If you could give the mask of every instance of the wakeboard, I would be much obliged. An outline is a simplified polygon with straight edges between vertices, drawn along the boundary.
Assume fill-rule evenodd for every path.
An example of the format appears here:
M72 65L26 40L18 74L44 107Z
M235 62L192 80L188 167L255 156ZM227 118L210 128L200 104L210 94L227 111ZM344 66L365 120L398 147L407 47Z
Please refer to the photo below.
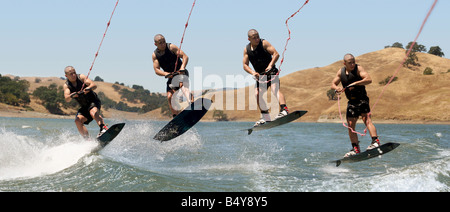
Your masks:
M333 161L330 162L335 163L336 163L336 167L340 165L342 163L349 163L358 162L370 159L387 153L398 147L401 144L395 143L386 143L377 148L371 149L356 155L343 158L339 160Z
M97 141L99 141L101 148L105 147L108 144L120 133L123 128L125 124L126 123L117 123L119 124L115 124L110 127L109 128L106 132L101 135L102 136L97 137Z
M175 138L181 135L187 131L192 127L206 114L210 107L213 102L209 99L204 98L200 98L195 101L189 106L180 113L161 129L154 137L154 139L162 142L170 140Z
M302 111L298 110L300 111L295 111L287 115L273 121L267 122L265 124L247 129L249 135L254 131L258 131L268 129L282 125L293 121L299 118L307 113L307 111Z

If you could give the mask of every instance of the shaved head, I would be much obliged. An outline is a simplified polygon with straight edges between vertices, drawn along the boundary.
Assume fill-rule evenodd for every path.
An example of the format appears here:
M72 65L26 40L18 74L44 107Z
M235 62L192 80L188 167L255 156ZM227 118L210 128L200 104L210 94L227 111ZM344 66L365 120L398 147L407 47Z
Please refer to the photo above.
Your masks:
M154 36L154 43L156 47L157 45L157 49L161 50L159 51L164 51L166 47L166 42L165 38L162 34L158 34Z
M354 70L356 66L356 63L355 58L352 54L348 53L344 56L344 64L347 70Z
M162 34L158 34L154 36L154 39L155 43L161 40L164 40L165 42L165 38Z
M355 58L352 54L348 53L345 55L344 54L344 59L343 57L344 61L352 59L356 59Z
M259 35L258 31L254 29L250 29L248 32L248 37L252 37L254 35Z
M67 68L66 66L64 70L65 74L67 74L71 71L73 71L71 70L75 71L75 68L72 66L67 66Z

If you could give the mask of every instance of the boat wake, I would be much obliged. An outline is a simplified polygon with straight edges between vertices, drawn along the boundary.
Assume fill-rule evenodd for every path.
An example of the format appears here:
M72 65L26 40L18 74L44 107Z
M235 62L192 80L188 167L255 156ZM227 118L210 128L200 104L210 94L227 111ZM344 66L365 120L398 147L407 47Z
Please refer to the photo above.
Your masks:
M32 178L55 173L63 170L74 165L84 156L90 153L99 144L96 142L88 142L77 136L71 136L67 133L61 134L55 138L48 138L45 142L29 136L19 135L13 132L8 132L4 130L0 130L0 149L2 150L0 153L0 180L4 180L18 178Z

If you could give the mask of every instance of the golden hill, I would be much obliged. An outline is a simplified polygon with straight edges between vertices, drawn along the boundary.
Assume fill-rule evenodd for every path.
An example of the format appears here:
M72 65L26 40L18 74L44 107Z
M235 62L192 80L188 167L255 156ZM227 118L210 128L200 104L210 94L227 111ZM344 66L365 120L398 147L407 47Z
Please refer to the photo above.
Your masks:
M450 123L450 59L443 58L425 53L417 53L421 66L409 68L401 67L397 75L398 79L388 86L375 108L372 108L374 121L383 121L405 123L413 122L420 123ZM298 121L319 122L340 122L337 101L329 100L326 93L330 88L331 82L337 71L343 66L342 61L338 61L324 67L319 67L298 71L281 78L281 89L285 96L290 111L299 110L308 110L307 114ZM203 121L213 121L213 109L223 110L231 121L255 121L259 118L260 114L256 107L256 102L254 94L254 83L244 88L207 93L206 97L212 97L214 101L211 110L204 116ZM384 81L388 76L392 76L403 60L406 50L395 48L389 48L362 55L356 57L356 62L367 70L373 79L373 83L366 86L372 106L380 94L384 86L378 83ZM101 110L106 118L129 119L162 119L169 120L169 117L162 117L159 109L143 114L119 111L111 109L107 111ZM36 112L24 112L24 109L0 104L0 116L10 116L3 113L7 112L14 113L18 116L24 116L41 117L37 113L48 115L48 111L32 97L30 106ZM120 98L120 94L112 87L113 83L101 82L96 82L98 86L96 92L103 92L112 100L117 102L122 101L131 106L141 107L143 104L135 104ZM30 82L30 94L39 86L49 86L52 82L62 86L66 81L56 77L40 77L40 81L36 82L36 77L20 77ZM272 118L278 113L278 104L275 98L269 96ZM347 103L346 96L342 94L341 107L344 117ZM433 75L422 75L427 66L433 69ZM69 114L74 114L76 111L64 111ZM121 88L133 89L121 85Z
M372 111L374 121L409 122L450 122L450 59L443 58L425 53L417 53L421 67L406 68L402 66L397 75L398 79L388 86L376 106ZM328 100L327 92L330 88L331 82L338 70L343 66L342 61L338 61L327 66L298 71L281 78L281 90L284 94L290 111L299 110L305 110L309 112L299 121L322 121L326 122L335 121L340 121L337 101ZM356 57L356 62L367 70L373 79L372 84L366 86L372 106L380 94L384 86L378 83L384 81L388 76L392 76L403 60L405 53L405 49L393 48L388 48ZM245 110L237 110L235 105L234 110L224 110L231 120L256 121L260 116L258 110L249 110L249 108L255 108L256 102L254 95L254 84L249 87L209 95L223 95L214 104L219 103L222 98L224 104L227 95L236 97L245 93L246 95ZM345 120L345 113L347 102L345 95L341 95L341 107ZM423 71L427 66L433 69L433 75L423 75ZM271 116L275 116L278 111L278 106L275 102L272 106ZM212 118L212 111L207 113L207 118Z

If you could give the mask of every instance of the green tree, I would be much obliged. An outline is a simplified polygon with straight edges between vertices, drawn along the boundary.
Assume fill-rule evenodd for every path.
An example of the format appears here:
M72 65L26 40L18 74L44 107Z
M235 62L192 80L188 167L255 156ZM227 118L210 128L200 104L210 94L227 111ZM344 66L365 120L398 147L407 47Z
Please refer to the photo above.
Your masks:
M423 75L433 75L433 69L429 67L426 67L423 73Z
M113 84L112 87L113 87L115 91L119 91L120 89L120 88L117 84Z
M416 52L412 51L411 51L408 57L403 65L404 66L408 68L409 68L409 65L416 66L420 66L420 64L418 62L419 60L416 54Z
M144 90L144 87L139 85L132 85L132 88L136 90Z
M385 48L402 48L403 49L404 48L402 43L398 42L394 42L396 43L392 44L392 46L387 45L389 46L385 46Z
M401 49L405 48L402 46L404 45L398 42L396 42L391 46L394 48L403 48Z
M338 99L336 94L335 90L331 89L327 91L327 95L330 101L331 100L336 100Z
M442 49L438 46L433 46L429 49L428 53L431 54L441 57L445 56L445 55L442 51Z
M385 85L391 80L392 76L389 76L387 77L383 80L378 83L381 85ZM398 77L394 77L391 82L391 83L398 80Z
M29 86L30 86L29 82L25 80L21 80L17 77L13 80L9 77L4 77L0 75L0 102L11 105L18 106L22 105L24 106L29 104L30 102L30 98L28 92Z
M223 112L225 111L220 110L216 110L216 108L213 112L213 118L217 121L228 121L228 117L226 113Z
M11 93L8 93L4 94L0 94L0 98L3 100L1 101L9 105L17 106L21 105L19 103L19 99L14 95Z
M426 52L427 50L425 46L420 44L416 42L412 49L412 52ZM408 51L411 46L413 42L409 42L407 46L406 47L406 48Z
M53 83L47 87L43 86L39 87L33 92L33 96L34 96L40 99L42 104L50 113L55 114L60 114L60 115L64 114L64 113L61 108L64 105L68 105L65 102L64 96L63 89L60 85L59 89L58 86L54 83Z
M94 78L94 81L104 82L104 81L101 77L97 76Z
M119 93L121 94L121 98L126 99L130 102L134 103L138 103L138 102L146 104L141 108L139 109L139 113L145 113L150 111L161 107L167 104L167 98L159 94L151 93L150 91L139 85L133 85L132 88L136 90L132 91L125 89L126 88L120 90ZM165 110L161 113L165 113L166 110Z
M414 46L413 46L409 55L407 59L403 65L404 66L408 68L409 68L409 65L416 66L420 66L419 60L416 54L416 52L426 52L426 50L427 50L425 46L420 44L416 42ZM411 45L414 43L410 41L406 47L406 52L408 52L411 47Z
M161 107L161 114L165 115L166 116L170 116L168 117L172 116L172 114L169 107L168 103L166 101L166 104L163 104Z
M112 108L116 108L117 104L118 103L114 101L106 96L103 92L100 92L96 95L98 95L98 97L101 101L102 105L102 109L108 110L108 109Z

